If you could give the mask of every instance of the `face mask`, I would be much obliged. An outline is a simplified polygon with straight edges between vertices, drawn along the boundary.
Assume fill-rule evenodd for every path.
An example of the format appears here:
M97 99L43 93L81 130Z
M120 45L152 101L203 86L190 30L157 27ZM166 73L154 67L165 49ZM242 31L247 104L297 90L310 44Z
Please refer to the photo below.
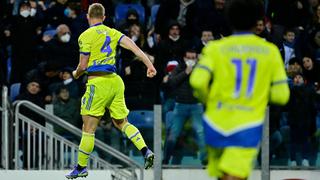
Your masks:
M26 18L30 15L30 11L26 10L24 10L20 12L20 15L25 18Z
M169 38L175 42L175 41L179 40L180 36L178 35L177 37L169 36Z
M37 11L35 8L31 8L30 15L31 16L33 17L33 15L34 17Z
M139 38L135 35L131 37L132 41L136 42L138 39Z
M196 62L194 60L190 59L185 59L185 62L187 66L189 66L193 67L194 66Z
M66 8L64 11L64 15L67 17L69 17L71 12L69 8Z
M147 38L147 42L150 48L152 48L154 45L154 41L152 37L151 36Z
M71 77L70 79L65 80L64 79L63 84L66 85L72 82L73 80Z
M202 39L202 44L205 45L209 42L207 41L203 41Z
M69 42L70 41L70 37L71 37L69 33L66 33L66 34L60 37L60 40L65 43Z

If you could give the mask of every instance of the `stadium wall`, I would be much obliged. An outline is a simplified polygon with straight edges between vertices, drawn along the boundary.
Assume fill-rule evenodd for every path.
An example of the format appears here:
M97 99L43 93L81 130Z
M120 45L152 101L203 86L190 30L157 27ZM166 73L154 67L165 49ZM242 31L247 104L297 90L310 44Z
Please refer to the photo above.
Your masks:
M61 170L62 171L53 170L49 171L49 170L38 171L28 170L30 171L22 170L0 170L0 179L3 180L63 180L67 179L63 176L69 171ZM197 169L163 169L163 180L178 180L176 179L185 180L214 180L214 178L209 178L206 174L205 170ZM293 170L278 170L276 171L271 171L271 180L287 180L291 179L316 180L320 180L320 171ZM111 176L111 172L106 170L106 171L99 170L97 171L90 171L88 176L85 180L112 180ZM249 180L261 180L260 175L261 177L260 171L255 170ZM153 171L146 171L145 174L144 180L153 180Z

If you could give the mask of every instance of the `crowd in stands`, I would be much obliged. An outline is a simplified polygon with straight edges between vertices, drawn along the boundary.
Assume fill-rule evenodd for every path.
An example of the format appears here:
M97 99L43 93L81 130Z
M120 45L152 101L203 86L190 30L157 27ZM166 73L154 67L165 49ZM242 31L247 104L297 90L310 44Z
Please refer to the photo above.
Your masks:
M123 79L126 87L125 95L127 105L130 110L152 110L154 104L162 104L164 122L166 129L166 138L164 148L164 163L168 164L173 156L182 156L173 152L176 147L184 143L178 138L185 135L183 128L184 124L190 120L195 137L199 139L193 143L203 150L203 129L201 125L201 116L204 107L193 97L188 78L201 54L202 48L210 41L218 40L232 34L224 13L224 7L227 0L92 0L9 0L0 2L0 82L9 86L15 83L21 83L20 93L15 100L28 100L42 107L46 104L54 104L54 114L81 128L81 120L79 115L80 99L85 87L86 77L77 80L73 79L71 73L78 63L79 53L77 39L81 33L89 27L86 17L86 10L89 4L96 2L102 3L106 8L106 17L105 24L115 28L128 36L144 51L155 66L158 72L157 76L152 79L146 77L146 67L130 52L123 48L118 49L117 62L117 71ZM286 107L271 106L270 110L271 120L271 149L272 157L276 159L283 157L290 160L289 164L293 166L301 164L305 166L314 165L318 149L320 128L320 0L265 0L265 17L257 22L254 33L267 41L275 44L280 50L288 75L291 92L290 101ZM117 14L116 7L122 3L138 3L143 6L144 12L140 12L133 8L127 10L124 19L116 19ZM100 129L111 129L111 124L103 120ZM205 152L200 152L202 160L205 164ZM105 137L103 131L98 131L101 137ZM170 117L166 119L168 113L172 113ZM177 159L176 164L182 163Z

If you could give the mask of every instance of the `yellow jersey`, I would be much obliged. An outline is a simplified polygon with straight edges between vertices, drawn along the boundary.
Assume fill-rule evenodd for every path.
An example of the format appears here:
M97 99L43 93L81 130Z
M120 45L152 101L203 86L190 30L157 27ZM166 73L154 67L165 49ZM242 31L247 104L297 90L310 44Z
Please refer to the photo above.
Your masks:
M80 53L86 55L90 55L88 65L86 72L89 74L95 72L116 72L115 62L116 64L116 49L124 35L120 32L115 29L110 28L106 26L101 23L99 23L92 26L85 31L79 36L78 41L80 49Z
M238 34L215 41L209 43L204 49L201 57L191 76L191 84L195 90L195 95L203 99L206 105L206 109L204 117L204 121L206 140L208 144L216 147L237 146L253 147L258 145L260 139L262 134L262 126L266 108L269 98L272 85L281 87L278 93L284 93L284 96L288 96L289 91L287 83L287 78L283 62L278 48L274 45L252 34ZM203 72L210 74L212 83L202 82L204 78Z

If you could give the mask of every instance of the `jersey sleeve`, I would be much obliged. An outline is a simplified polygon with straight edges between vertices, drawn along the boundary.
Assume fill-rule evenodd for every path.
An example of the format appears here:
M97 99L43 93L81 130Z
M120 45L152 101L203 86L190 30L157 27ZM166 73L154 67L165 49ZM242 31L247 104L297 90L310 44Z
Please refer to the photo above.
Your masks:
M79 52L80 50L80 54L89 55L90 55L91 49L91 45L90 36L86 33L82 33L84 34L81 34L78 40L78 43L80 48Z
M216 46L213 44L209 44L208 46L204 47L204 48L201 55L200 56L200 60L198 64L197 63L197 68L200 68L205 70L211 73L214 71L215 64L214 63L213 59L218 59L213 56L217 54L213 52L216 50Z
M204 102L206 101L209 91L209 84L213 76L214 65L213 58L214 60L213 54L215 54L211 51L214 51L216 47L208 46L206 47L205 47L198 63L192 73L190 79L190 84L192 87L194 91L194 96L198 98L200 102L206 103Z
M282 105L286 104L289 99L290 92L289 90L287 76L285 70L284 64L280 53L278 49L275 46L272 50L272 54L274 55L272 67L271 79L270 98L271 103L279 104Z
M116 29L112 29L113 33L113 37L118 43L117 44L119 45L121 40L125 35L117 30Z

